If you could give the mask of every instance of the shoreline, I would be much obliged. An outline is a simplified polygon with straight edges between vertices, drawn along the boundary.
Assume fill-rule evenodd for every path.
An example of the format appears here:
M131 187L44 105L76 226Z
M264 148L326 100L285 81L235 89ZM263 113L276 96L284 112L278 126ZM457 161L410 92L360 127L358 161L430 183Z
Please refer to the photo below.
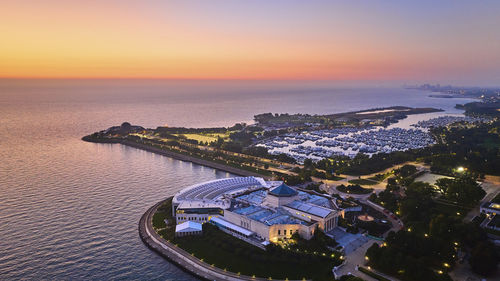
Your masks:
M235 175L242 176L248 176L261 177L265 179L269 179L271 177L249 171L232 167L202 159L169 151L164 150L146 145L137 143L131 141L125 140L101 141L94 141L93 139L85 138L85 137L81 139L87 142L101 144L99 143L118 144L123 145L129 147L139 149L171 158L182 161L190 162L199 165L230 173Z
M210 265L202 261L180 248L159 236L153 228L152 223L152 218L158 207L165 202L168 198L157 203L148 209L141 217L138 224L139 235L144 244L149 248L158 254L183 270L203 280L226 280L230 281L245 280L258 280L263 281L270 279L257 277L242 275L227 271L221 269Z

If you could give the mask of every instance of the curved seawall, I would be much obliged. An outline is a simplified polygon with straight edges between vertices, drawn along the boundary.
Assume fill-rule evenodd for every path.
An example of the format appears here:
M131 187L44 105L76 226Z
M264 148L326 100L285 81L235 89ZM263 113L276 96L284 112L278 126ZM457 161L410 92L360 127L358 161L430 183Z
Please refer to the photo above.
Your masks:
M205 280L226 280L230 281L245 280L259 280L263 281L269 279L263 278L258 278L236 274L232 272L228 272L201 261L182 249L167 241L157 234L152 225L152 218L157 209L164 201L161 201L150 208L144 213L139 222L139 234L143 242L151 249L157 253L185 270L198 277Z

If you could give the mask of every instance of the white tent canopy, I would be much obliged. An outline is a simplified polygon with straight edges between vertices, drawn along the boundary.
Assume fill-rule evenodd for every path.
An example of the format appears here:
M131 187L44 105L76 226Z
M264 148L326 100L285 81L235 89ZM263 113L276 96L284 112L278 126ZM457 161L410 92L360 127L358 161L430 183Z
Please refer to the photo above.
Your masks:
M177 225L176 224L176 228L175 232L178 233L200 232L202 231L202 224L195 222L191 221L187 221Z

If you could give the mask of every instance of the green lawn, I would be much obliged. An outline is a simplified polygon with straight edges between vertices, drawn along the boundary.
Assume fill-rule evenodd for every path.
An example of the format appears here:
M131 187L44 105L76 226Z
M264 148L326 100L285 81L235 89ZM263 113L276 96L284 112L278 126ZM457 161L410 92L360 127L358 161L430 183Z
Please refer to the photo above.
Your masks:
M212 142L217 141L217 137L207 135L199 134L174 134L177 136L183 136L187 139L195 140L199 142L208 142L208 143Z
M272 246L266 251L256 247L221 231L216 227L210 224L204 224L204 234L200 236L193 236L174 238L175 223L171 213L171 197L157 210L153 217L153 225L159 230L158 234L176 244L181 248L207 263L229 271L246 275L266 278L271 277L275 279L293 279L334 280L330 270L336 265L340 264L339 255L334 255L325 248L325 252L306 253L302 250L286 250L276 246ZM164 219L169 219L169 225L165 225Z
M334 280L331 271L334 265L340 264L339 260L328 255L323 256L322 253L312 254L299 253L295 251L289 251L277 246L272 246L266 251L260 249L217 229L216 227L209 224L204 224L204 234L201 236L189 236L175 239L174 242L180 247L207 263L229 271L246 275L267 278L271 277L274 279L293 279Z

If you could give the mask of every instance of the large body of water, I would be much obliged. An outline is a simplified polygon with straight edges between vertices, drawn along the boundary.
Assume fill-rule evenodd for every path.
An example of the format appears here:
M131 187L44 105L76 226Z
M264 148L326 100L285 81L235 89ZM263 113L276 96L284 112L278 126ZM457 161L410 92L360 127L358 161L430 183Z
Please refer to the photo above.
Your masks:
M154 127L166 124L173 126L228 126L241 121L250 122L254 114L267 112L312 113L323 114L394 105L443 108L451 113L457 113L453 106L468 100L430 98L423 92L393 88L352 89L339 87L328 83L171 81L137 80L0 80L0 280L190 280L194 278L158 256L143 245L137 233L137 222L147 208L161 199L171 195L181 188L202 181L231 176L226 173L119 145L95 144L80 141L81 136L127 121L148 127Z

